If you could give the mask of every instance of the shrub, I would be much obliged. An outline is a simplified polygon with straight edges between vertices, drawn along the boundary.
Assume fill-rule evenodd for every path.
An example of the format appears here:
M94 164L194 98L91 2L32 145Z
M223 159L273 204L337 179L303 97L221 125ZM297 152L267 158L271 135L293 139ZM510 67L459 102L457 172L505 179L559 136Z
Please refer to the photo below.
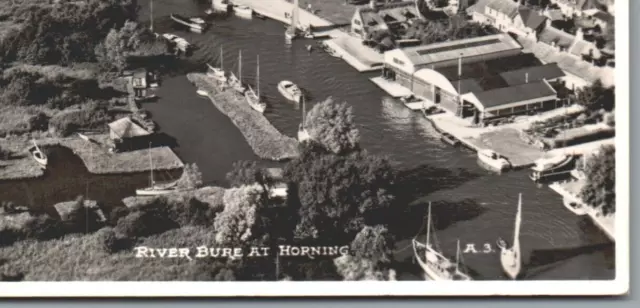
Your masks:
M29 130L32 131L46 131L48 128L49 122L49 118L44 112L40 112L35 115L31 116L28 120Z
M11 228L5 228L7 227L0 229L0 247L4 246L8 246L11 245L22 238L22 236L18 230Z
M133 238L144 237L155 234L158 234L177 227L175 222L168 218L167 212L152 206L146 206L118 220L115 231L120 237L127 238Z
M68 231L63 224L47 215L40 215L34 217L30 219L26 222L22 231L25 238L35 239L40 240L47 240L57 238L65 235Z
M62 136L67 136L81 128L102 128L110 119L105 107L96 104L93 106L88 106L83 109L63 112L56 115L50 119L49 124L54 128L56 132Z

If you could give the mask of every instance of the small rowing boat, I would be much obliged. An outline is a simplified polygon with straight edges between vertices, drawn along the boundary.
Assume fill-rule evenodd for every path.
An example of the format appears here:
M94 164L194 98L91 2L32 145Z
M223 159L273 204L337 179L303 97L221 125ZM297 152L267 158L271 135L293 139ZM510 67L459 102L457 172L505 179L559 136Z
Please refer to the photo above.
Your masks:
M47 166L48 162L48 158L44 152L40 149L34 139L32 141L34 145L34 148L30 151L35 161L43 167L43 168Z
M204 23L199 23L198 20L195 21L190 18L187 18L183 16L176 14L170 14L170 18L175 22L179 24L189 27L190 30L194 32L199 33L203 32L206 28Z

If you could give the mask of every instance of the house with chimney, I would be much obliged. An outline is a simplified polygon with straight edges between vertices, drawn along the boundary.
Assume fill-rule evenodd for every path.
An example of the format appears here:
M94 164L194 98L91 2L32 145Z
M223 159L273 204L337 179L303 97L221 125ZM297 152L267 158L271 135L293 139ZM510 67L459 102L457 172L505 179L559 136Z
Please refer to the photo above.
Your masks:
M548 18L541 12L528 7L522 6L515 2L510 0L481 0L467 9L467 14L469 14L474 21L485 24L489 24L504 32L512 32L518 35L529 37L535 37L545 26Z
M356 36L362 39L367 39L371 33L382 31L389 31L393 33L401 28L405 29L417 19L422 18L417 9L415 1L391 1L381 4L375 0L371 0L370 5L357 8L351 20L351 32Z
M569 16L582 16L584 11L585 11L597 8L595 0L550 0L550 2L557 5L564 15Z

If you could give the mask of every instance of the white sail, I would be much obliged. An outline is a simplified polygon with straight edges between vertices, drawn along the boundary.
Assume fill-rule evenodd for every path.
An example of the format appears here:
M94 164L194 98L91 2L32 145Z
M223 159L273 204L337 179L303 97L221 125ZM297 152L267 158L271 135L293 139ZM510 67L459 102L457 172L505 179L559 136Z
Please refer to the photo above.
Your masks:
M520 272L522 263L521 262L520 240L519 239L521 224L521 215L522 201L521 194L519 194L518 208L515 221L514 234L513 242L511 248L507 249L505 244L501 242L501 250L500 259L504 272L512 279L516 279Z

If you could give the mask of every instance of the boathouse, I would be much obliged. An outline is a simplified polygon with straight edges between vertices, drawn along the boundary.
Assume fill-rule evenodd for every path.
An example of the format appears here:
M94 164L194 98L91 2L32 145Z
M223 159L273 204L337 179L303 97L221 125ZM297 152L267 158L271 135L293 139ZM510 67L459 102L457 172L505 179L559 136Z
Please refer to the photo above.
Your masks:
M396 50L385 53L385 69L382 74L387 80L392 81L436 105L463 118L471 118L474 123L483 125L504 117L550 109L560 106L555 89L563 86L566 75L555 63L543 64L532 54L523 54L508 35L502 34L479 40L463 40L431 45L429 49ZM416 54L416 50L428 50L432 53ZM462 48L449 49L457 46Z
M146 147L150 141L151 133L137 124L129 117L125 117L108 124L110 132L110 138L114 144L113 149L114 151L133 150Z

